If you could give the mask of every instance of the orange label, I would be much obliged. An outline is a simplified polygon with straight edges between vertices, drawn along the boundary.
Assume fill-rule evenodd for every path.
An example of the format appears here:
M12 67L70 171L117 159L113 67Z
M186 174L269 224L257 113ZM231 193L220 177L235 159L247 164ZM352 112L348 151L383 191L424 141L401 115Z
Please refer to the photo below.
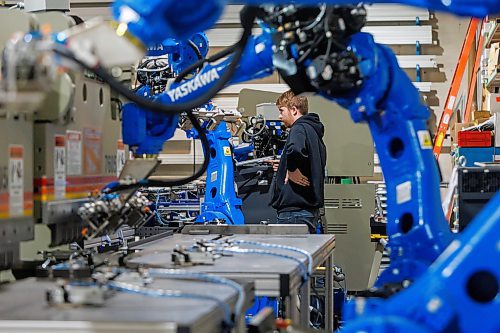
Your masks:
M10 158L16 158L21 159L23 158L24 148L23 146L13 145L9 147L9 154Z
M58 147L65 147L65 136L63 135L56 135L54 136L55 142L55 146Z

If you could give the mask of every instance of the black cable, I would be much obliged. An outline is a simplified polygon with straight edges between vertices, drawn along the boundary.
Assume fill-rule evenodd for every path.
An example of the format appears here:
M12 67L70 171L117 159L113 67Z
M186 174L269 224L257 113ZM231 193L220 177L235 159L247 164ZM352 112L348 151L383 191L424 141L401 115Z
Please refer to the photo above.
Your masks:
M200 137L203 146L204 160L202 165L197 172L192 175L187 177L174 180L148 180L144 182L139 182L134 184L124 185L120 185L111 189L110 193L127 190L134 189L145 186L156 187L172 187L184 185L193 181L199 178L204 174L207 169L209 163L210 157L209 153L210 149L208 139L204 130L201 126L198 120L191 110L186 112L187 116L190 120L197 131Z
M233 53L238 45L239 42L236 43L206 59L201 59L194 63L189 66L185 69L175 78L174 82L177 83L181 82L184 78L195 70L202 67L205 63L208 63L216 61L220 59Z
M307 49L304 53L297 61L298 63L302 63L317 46L323 41L324 37L324 35L322 34L318 36L317 36L313 42L309 45Z
M214 62L233 53L242 47L244 51L249 35L242 46L245 32L250 32L250 36L254 20L257 14L260 9L257 7L245 6L240 12L240 17L241 21L244 31L239 41L223 50L205 59L201 59L191 65L185 69L175 78L174 82L177 83L181 82L185 77L195 70L202 67L206 63Z
M222 89L225 87L232 77L237 67L242 56L247 42L252 32L252 26L257 13L258 7L245 6L241 12L241 22L244 29L241 37L235 48L233 59L220 78L206 93L192 101L184 103L172 104L162 104L148 98L138 95L123 85L118 81L102 67L99 64L93 67L80 60L66 49L64 50L54 45L54 52L79 64L83 67L95 73L114 90L136 104L150 111L168 114L185 112L188 110L194 109L206 103Z
M118 81L101 66L99 65L93 68L81 61L66 50L64 50L56 47L52 50L57 54L69 59L75 62L99 76L102 80L110 86L110 88L134 103L146 109L149 111L166 114L178 114L186 111L178 106L184 106L182 105L167 105L156 102L153 100L139 95L134 91L129 89ZM204 104L203 103L196 105L198 106ZM186 109L193 109L194 107Z
M311 283L311 288L316 297L320 298L320 296L316 288L314 283Z
M231 64L224 74L231 69L231 72L235 70L244 51L248 40L252 32L253 23L260 9L258 7L246 6L240 11L240 19L244 30L240 39L238 42L206 59L196 62L181 72L174 81L174 83L179 83L189 74L194 70L201 67L207 62L211 62L216 61L234 52L234 55Z
M198 47L192 40L188 40L188 44L192 49L194 51L196 55L199 60L203 60L204 59L203 56L200 51Z

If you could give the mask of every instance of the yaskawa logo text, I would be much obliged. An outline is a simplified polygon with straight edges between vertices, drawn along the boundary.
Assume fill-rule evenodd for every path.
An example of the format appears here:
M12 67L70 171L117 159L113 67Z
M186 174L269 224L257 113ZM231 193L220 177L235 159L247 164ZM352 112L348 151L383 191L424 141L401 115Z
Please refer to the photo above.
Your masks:
M181 98L182 98L211 83L220 78L218 70L214 68L209 71L205 73L197 75L192 79L184 83L178 87L174 89L166 91L170 98L172 102L174 102Z
M151 51L162 51L164 50L164 46L161 44L157 44L157 45L149 47L148 50Z

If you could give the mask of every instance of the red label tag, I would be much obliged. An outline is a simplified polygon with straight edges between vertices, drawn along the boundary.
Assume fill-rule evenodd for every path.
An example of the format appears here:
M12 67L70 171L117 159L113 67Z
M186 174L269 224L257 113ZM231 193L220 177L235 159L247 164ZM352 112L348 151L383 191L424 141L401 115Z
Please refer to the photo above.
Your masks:
M63 135L55 135L55 146L58 147L65 147L65 136Z
M13 145L9 147L9 152L10 158L22 159L24 150L23 146L22 146Z

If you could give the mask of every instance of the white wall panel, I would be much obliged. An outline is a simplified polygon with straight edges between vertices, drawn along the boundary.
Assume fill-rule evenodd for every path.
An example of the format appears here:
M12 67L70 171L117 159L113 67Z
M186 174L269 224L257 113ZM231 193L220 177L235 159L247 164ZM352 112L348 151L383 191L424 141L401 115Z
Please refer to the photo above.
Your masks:
M401 21L415 21L417 17L422 21L426 21L430 19L430 14L428 10L419 8L392 4L375 4L377 5L367 6L368 15L367 18L368 22ZM218 22L222 24L239 24L239 12L243 5L227 5L222 17ZM103 7L108 6L114 1L110 0L74 0L70 1L73 8L81 8L85 7L89 8L96 7ZM18 0L11 0L6 3L14 3Z
M416 44L417 40L421 44L433 44L432 31L432 26L428 25L429 26L366 26L362 31L370 33L374 36L376 42L378 43L390 45L405 45Z
M370 33L374 36L375 41L378 43L390 45L407 45L416 44L417 40L421 44L433 44L432 33L432 26L370 26L363 28L362 31ZM236 43L240 38L242 32L242 28L217 28L206 31L211 47L225 47ZM261 34L261 29L259 28L253 29L253 34Z
M409 6L388 4L376 4L378 5L367 6L367 10L368 14L367 19L368 22L381 22L388 21L386 22L403 21L416 21L417 16L422 21L428 21L430 17L430 14L428 10ZM240 23L239 16L239 12L243 5L227 5L222 17L219 21L219 24L236 24Z
M218 95L225 95L238 94L243 89L263 90L266 91L280 93L284 92L289 89L288 84L236 84L228 87L221 91ZM432 86L432 82L413 82L416 88L423 92L429 92Z
M405 68L415 68L418 64L422 68L437 68L437 57L433 55L397 55L398 62L400 67Z

